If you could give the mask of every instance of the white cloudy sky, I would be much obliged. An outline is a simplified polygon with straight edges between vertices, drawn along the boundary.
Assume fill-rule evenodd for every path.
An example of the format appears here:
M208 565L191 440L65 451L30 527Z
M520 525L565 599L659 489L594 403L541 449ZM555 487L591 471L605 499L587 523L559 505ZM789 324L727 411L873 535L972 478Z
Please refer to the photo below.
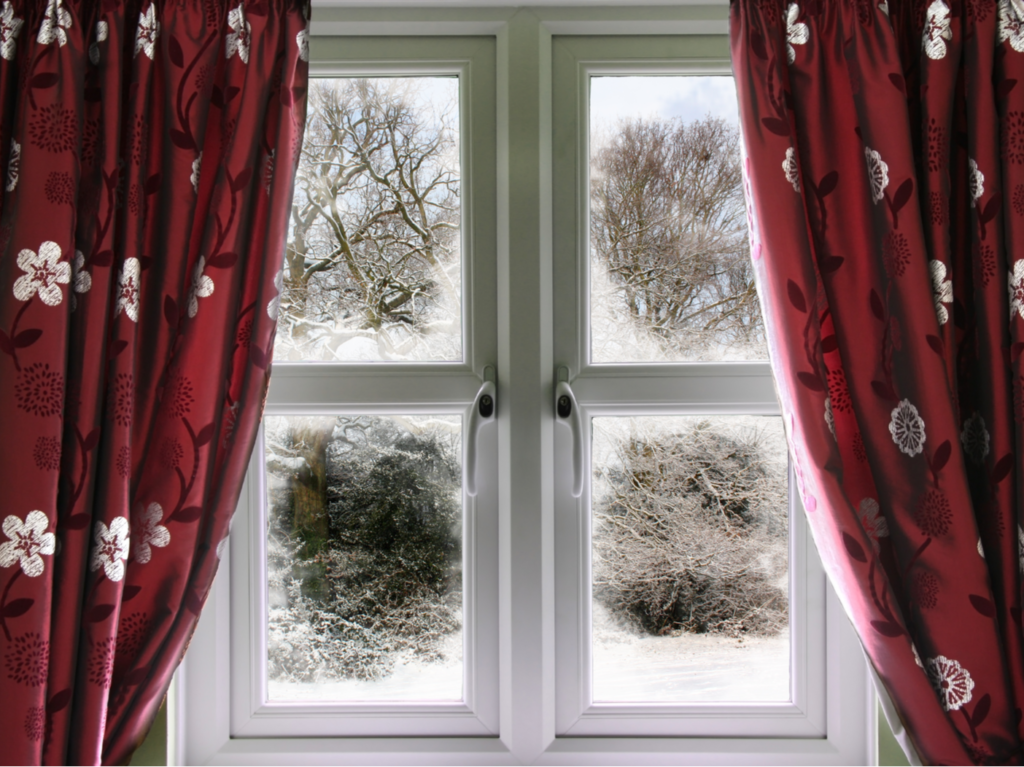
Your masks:
M662 76L616 77L601 76L591 78L591 129L600 131L612 128L619 117L678 117L687 122L709 114L727 119L731 123L738 125L738 113L734 81L731 76Z

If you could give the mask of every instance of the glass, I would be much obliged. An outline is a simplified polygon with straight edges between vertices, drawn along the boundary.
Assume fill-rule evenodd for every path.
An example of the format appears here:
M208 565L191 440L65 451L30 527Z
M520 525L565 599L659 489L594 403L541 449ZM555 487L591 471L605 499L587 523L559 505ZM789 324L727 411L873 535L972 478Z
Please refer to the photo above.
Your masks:
M591 360L595 363L767 360L767 350L750 257L740 158L740 132L734 81L730 76L676 77L594 77L590 81L590 310Z
M459 82L457 77L400 77L392 78L311 78L307 122L296 178L279 304L270 311L278 320L274 359L294 361L458 361L462 359L461 283Z
M781 418L754 416L603 417L593 419L592 572L593 595L592 674L594 702L720 702L785 701L790 699L788 588L788 486L786 442Z
M462 700L463 681L461 418L446 416L287 416L265 418L265 453L268 501L267 556L268 614L267 669L269 699L280 701L359 701Z

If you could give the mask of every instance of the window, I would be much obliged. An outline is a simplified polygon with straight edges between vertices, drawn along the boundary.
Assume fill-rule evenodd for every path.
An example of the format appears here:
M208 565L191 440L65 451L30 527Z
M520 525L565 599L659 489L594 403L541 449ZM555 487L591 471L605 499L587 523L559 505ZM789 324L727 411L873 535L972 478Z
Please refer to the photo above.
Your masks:
M869 762L873 740L866 675L858 644L822 574L791 485L778 411L744 259L735 258L743 212L734 193L704 201L712 223L679 214L694 176L679 168L658 211L631 209L617 192L637 180L614 175L628 149L677 146L686 135L650 111L628 147L616 120L627 94L698 88L683 101L731 99L724 5L652 8L322 8L314 15L310 94L350 115L348 158L370 144L371 101L408 107L401 146L426 146L419 229L392 227L376 239L339 235L327 214L309 224L303 274L316 256L339 262L314 279L295 281L298 261L288 271L272 388L224 564L178 680L171 724L181 762L484 763ZM702 503L679 485L686 469L752 478L710 498L725 524L697 526L665 548L623 512L631 506L676 525L679 503ZM709 572L731 578L742 605L686 609L635 584L658 579L658 566L691 559L690 579L705 591ZM295 192L298 207L327 188L351 221L367 222L396 203L377 185L330 186L333 158ZM658 220L665 252L715 253L713 268L686 272L671 258L652 264L659 248L636 240L634 215ZM433 551L430 576L407 557L351 542L368 531L392 541L399 529ZM416 640L396 629L395 612L368 623L384 579L396 577ZM328 493L334 517L296 532L306 492ZM416 488L415 503L392 505L384 531L360 498L407 497L380 488ZM318 616L310 595L348 593L359 583L365 603L336 606ZM295 644L327 619L339 641L294 654ZM364 274L343 266L339 237L363 249ZM481 393L495 391L496 421L479 427ZM688 302L665 303L679 285L696 285ZM316 668L317 657L348 671L332 677ZM713 624L717 633L694 637L677 630ZM575 408L566 418L555 403L556 387ZM734 139L723 126L708 146Z

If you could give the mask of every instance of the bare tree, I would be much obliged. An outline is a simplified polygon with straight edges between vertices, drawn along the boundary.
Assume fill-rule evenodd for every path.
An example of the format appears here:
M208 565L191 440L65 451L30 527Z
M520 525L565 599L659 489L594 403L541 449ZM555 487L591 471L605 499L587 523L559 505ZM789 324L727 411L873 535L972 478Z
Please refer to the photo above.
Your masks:
M422 335L447 332L459 337L459 212L458 137L453 112L432 113L418 96L417 85L410 79L334 79L314 81L310 93L308 122L297 176L287 249L277 351L282 358L334 359L339 345L358 336L375 340L384 358L408 355Z
M667 351L683 352L717 344L758 344L763 338L760 313L749 256L739 151L739 132L722 119L710 116L687 124L679 120L637 118L621 122L616 133L596 149L592 166L591 242L595 257L607 269L612 282L624 298L634 319L656 336Z

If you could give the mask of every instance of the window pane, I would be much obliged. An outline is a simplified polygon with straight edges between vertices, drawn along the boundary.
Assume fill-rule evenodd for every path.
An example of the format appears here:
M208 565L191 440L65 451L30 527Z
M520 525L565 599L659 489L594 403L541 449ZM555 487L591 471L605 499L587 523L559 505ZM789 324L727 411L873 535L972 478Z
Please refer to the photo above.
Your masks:
M271 700L365 701L370 700L460 700L462 696L462 563L461 418L448 416L291 416L265 418L266 469L268 498L267 571L269 605L267 670L269 694Z
M611 702L777 701L790 699L789 675L787 453L781 418L752 416L595 418L593 422L593 700Z
M286 254L275 351L276 359L313 361L462 360L459 122L458 77L408 77L404 78L312 78L310 84L307 124L298 168Z
M750 258L739 149L739 124L734 83L731 77L592 77L590 81L590 298L591 360L596 363L768 359Z

